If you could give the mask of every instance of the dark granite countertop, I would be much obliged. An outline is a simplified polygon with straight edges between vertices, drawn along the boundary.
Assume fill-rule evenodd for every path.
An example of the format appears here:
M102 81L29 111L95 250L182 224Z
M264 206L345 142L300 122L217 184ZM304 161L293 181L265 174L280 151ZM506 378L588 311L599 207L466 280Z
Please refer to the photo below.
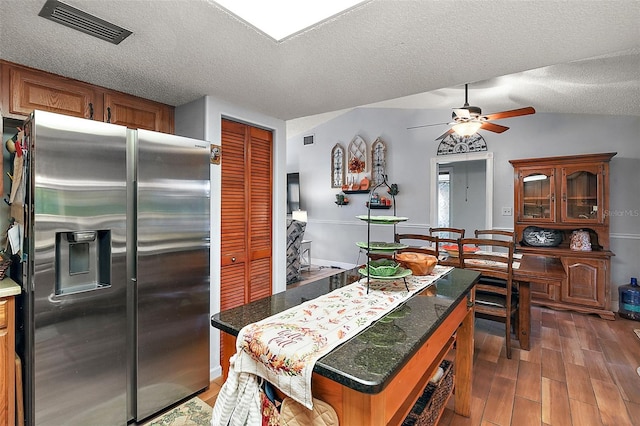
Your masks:
M372 394L381 392L395 375L438 327L460 300L467 296L479 276L479 272L454 268L450 273L441 278L434 284L411 298L356 336L318 360L314 368L314 372L360 392ZM237 308L230 309L211 316L211 325L236 337L243 327L349 284L360 278L356 270L351 270L273 295Z

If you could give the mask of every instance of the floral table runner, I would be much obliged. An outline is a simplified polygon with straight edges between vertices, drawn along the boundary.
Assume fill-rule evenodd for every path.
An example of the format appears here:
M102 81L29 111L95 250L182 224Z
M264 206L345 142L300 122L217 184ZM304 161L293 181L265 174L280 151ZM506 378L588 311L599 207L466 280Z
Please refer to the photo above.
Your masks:
M454 268L437 265L431 275L406 277L407 288L403 279L393 280L370 280L368 295L366 278L322 296L245 327L239 333L236 343L237 354L234 364L235 372L254 374L271 382L284 393L307 407L312 408L311 378L316 361L339 345L354 337L375 321L388 313L407 299L430 285Z
M479 266L486 265L491 266L506 267L506 263L489 260L475 259L467 259L466 262L470 264L474 264ZM513 269L519 269L520 265L519 259L520 261L522 258L522 253L514 253L513 258L514 260L512 265ZM478 251L474 254L486 254L495 256L508 257L508 253L500 252Z

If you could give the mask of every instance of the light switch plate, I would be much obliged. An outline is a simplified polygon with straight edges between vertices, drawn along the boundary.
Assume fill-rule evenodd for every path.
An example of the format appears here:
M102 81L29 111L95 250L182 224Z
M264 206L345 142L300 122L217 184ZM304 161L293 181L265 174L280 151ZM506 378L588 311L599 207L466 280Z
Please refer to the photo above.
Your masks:
M512 216L512 208L510 207L502 207L502 215L505 216Z

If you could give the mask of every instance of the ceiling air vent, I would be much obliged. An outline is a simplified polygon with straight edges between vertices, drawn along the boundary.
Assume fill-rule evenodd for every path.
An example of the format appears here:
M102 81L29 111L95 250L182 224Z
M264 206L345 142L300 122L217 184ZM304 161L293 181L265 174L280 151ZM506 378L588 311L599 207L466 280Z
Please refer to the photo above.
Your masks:
M303 136L303 145L309 145L314 143L314 135Z
M132 34L132 32L105 21L101 19L75 8L56 0L47 0L39 14L40 16L61 24L117 45L127 37Z

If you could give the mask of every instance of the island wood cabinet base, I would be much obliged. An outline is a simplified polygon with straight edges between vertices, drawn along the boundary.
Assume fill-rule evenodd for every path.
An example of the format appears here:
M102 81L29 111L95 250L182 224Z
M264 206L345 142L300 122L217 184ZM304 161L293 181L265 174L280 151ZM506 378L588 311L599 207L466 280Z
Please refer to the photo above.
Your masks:
M467 298L462 299L447 318L415 353L395 376L387 387L377 394L369 394L356 391L317 373L313 373L312 384L313 396L331 405L339 416L340 425L366 426L401 425L442 361L450 353L455 341L454 378L454 409L457 414L467 417L471 415L471 395L474 340L474 308ZM229 360L235 347L235 336L222 332L223 345L222 364L225 380L229 369ZM472 290L471 301L475 298Z
M15 300L14 296L0 298L0 370L2 373L0 376L0 424L5 425L15 425L15 321Z

